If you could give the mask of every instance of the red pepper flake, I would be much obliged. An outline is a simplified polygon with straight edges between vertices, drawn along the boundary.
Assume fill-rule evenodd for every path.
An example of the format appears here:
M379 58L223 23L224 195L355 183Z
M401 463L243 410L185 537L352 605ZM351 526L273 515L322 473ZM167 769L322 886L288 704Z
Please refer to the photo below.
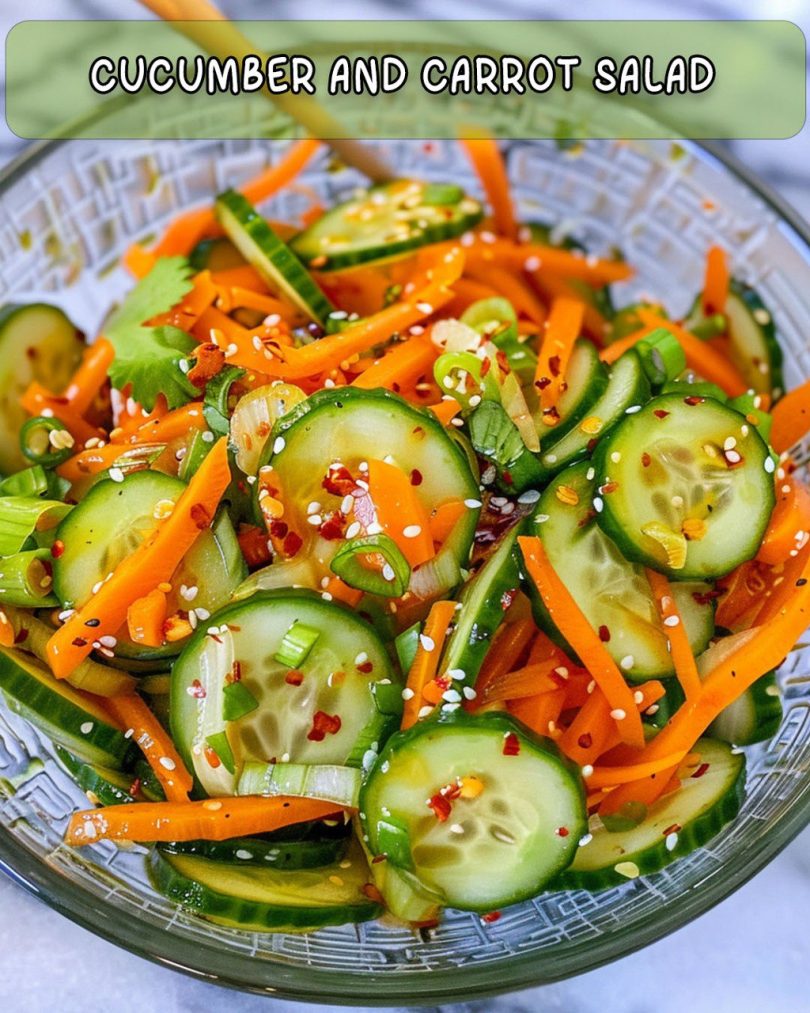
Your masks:
M369 660L356 665L357 671L366 674L370 674L373 670L373 663Z
M288 535L289 528L285 521L278 520L273 520L269 527L269 532L271 537L282 540Z
M669 826L662 832L662 836L666 837L673 833L679 833L682 829L681 825L677 823L674 823Z
M382 906L384 905L384 900L379 890L374 884L366 883L361 888L362 893L373 902Z
M424 438L425 432L424 427L420 426L416 426L412 431L412 435L420 440ZM482 370L482 376L483 374L483 368Z
M200 680L195 678L189 686L189 695L196 699L203 699L207 696L206 691Z
M668 411L661 409L655 409L653 414L659 419L663 419L669 416L670 413Z
M501 911L494 911L482 915L481 920L486 923L489 924L496 922L501 918Z
M652 461L650 454L646 452L643 452L641 457L641 461L644 468L649 467Z
M87 646L87 640L81 637L75 637L72 642L72 646L79 648L83 648L83 647Z
M271 554L267 542L267 538L260 528L254 525L241 524L239 529L238 538L239 545L248 567L253 568L269 563L271 559Z
M303 541L301 537L295 532L289 532L287 536L284 538L283 547L283 551L288 558L294 557L302 547Z
M588 453L592 453L598 442L598 440L595 436L588 441L587 445L587 449Z
M709 763L702 763L691 775L692 778L697 779L702 777L708 771L709 767Z
M200 530L206 529L210 525L212 517L206 507L201 503L193 504L190 510L190 516L196 527Z
M413 469L410 474L410 483L414 486L420 486L423 481L423 476L421 472L417 469Z
M322 487L331 494L342 497L353 492L356 488L356 483L351 474L345 466L341 465L337 466L333 465L329 469L322 482Z
M128 794L134 797L138 795L140 790L141 783L141 779L139 777L135 777L128 789Z
M319 527L319 534L326 540L335 540L343 538L344 532L344 520L343 515L339 512L333 512L327 518Z
M304 673L296 669L290 669L285 676L285 682L290 685L295 686L299 686L302 684L304 677Z
M59 539L54 541L50 551L52 558L57 559L62 556L65 550L65 546L63 541Z
M205 758L209 765L214 769L216 769L221 766L221 762L220 758L214 749L208 745L206 745L204 751Z
M569 836L569 830L566 826L562 826L556 829L556 833L558 837L564 838Z
M719 589L714 589L706 592L693 592L692 596L695 602L700 605L706 605L723 595L726 591Z
M27 639L29 634L29 630L22 628L16 635L14 639L14 643L15 645L24 643Z
M452 810L451 801L442 792L438 792L430 798L427 802L428 807L432 810L436 818L440 822L445 822L448 818Z
M481 366L480 374L482 378L486 376L489 372L491 367L491 361L488 357L483 359Z
M340 730L342 722L338 715L330 715L320 710L315 713L312 726L307 735L308 740L315 741L322 741L327 734L335 734Z
M560 415L556 405L543 410L542 417L544 424L549 425L556 425L560 419Z
M503 748L503 755L510 756L514 756L520 754L520 742L516 734L512 732L505 734Z
M506 484L511 486L513 483L513 479L510 472L507 470L502 471L502 481Z
M610 642L611 636L609 628L604 624L599 626L598 631L599 639L605 643Z
M586 527L596 516L596 512L591 508L589 508L578 522L577 527L582 528Z
M240 661L235 659L233 662L230 672L226 674L225 680L226 684L233 684L241 681L242 674Z
M553 377L557 378L560 374L560 356L551 356L548 361L549 361L549 367Z
M593 740L592 739L592 735L589 733L584 733L580 735L577 741L578 746L583 749L587 749L591 748Z
M539 390L544 390L551 382L551 378L543 376L539 378L534 382L534 386Z
M604 495L608 495L616 491L619 487L619 482L613 481L602 485L599 489L600 493Z
M701 396L691 395L684 398L684 403L690 406L695 406L699 404L704 403L705 399Z
M373 857L371 861L371 865L379 864L387 860L387 854L381 854Z

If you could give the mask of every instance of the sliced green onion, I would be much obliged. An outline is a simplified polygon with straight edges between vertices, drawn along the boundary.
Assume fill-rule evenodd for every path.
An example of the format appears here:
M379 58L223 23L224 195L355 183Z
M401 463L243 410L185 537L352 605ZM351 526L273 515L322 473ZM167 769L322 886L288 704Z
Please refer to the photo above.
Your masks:
M412 666L419 644L419 637L423 626L419 621L397 635L394 642L394 646L402 673L407 673Z
M391 681L376 681L370 687L378 713L386 715L401 715L403 710L402 685Z
M659 386L681 374L686 368L686 356L677 338L664 328L658 328L635 345L647 377L653 385Z
M456 184L442 183L429 183L424 186L422 194L422 203L425 205L436 206L453 205L458 203L465 197L464 190Z
M403 821L391 815L376 821L377 846L379 853L385 855L389 863L397 868L408 869L413 868L410 836L407 828Z
M38 496L49 490L49 475L41 465L34 465L0 480L0 496L22 496L29 497ZM55 500L61 497L53 496Z
M288 414L292 409L306 399L306 395L300 387L282 381L256 388L239 399L230 420L230 439L235 452L236 465L247 475L256 475L262 451L277 420Z
M449 394L454 398L466 409L473 409L482 399L493 400L500 400L497 381L491 369L486 376L482 376L483 361L471 352L461 351L459 352L446 352L439 356L434 364L434 377L443 394Z
M245 375L245 370L234 366L228 366L222 370L207 383L204 396L203 415L210 429L218 436L228 435L230 428L230 418L232 406L230 402L232 386Z
M727 330L727 319L724 314L716 313L707 317L690 328L691 333L702 340L708 340L725 334Z
M242 770L237 789L239 795L277 796L281 795L310 798L331 802L347 808L357 808L362 779L361 769L334 765L310 765L294 763L274 763L246 762Z
M352 588L387 597L401 597L408 588L411 573L409 564L393 540L384 534L379 534L354 538L343 546L332 559L331 570ZM382 560L382 566L375 569L363 563L371 557L376 561Z
M54 527L72 510L70 505L52 500L44 500L33 497L17 496L0 497L0 556L9 556L21 551L31 536L38 532L46 532Z
M206 739L206 743L214 752L218 757L223 765L230 774L234 774L235 770L235 763L233 754L225 731L210 735Z
M465 310L461 317L461 322L471 327L485 338L492 341L499 347L503 348L503 343L518 337L517 315L511 303L503 297L493 297L474 302Z
M237 681L223 686L223 701L222 716L227 721L235 721L254 710L258 707L258 701L243 683Z
M297 668L305 661L320 636L320 631L303 623L294 622L286 632L279 648L274 657L276 661L291 668Z
M178 477L183 481L187 482L194 475L214 444L214 440L210 438L212 434L208 431L195 430L178 470ZM205 439L207 434L210 439Z
M16 553L0 561L0 603L25 607L42 607L58 604L57 600L51 592L52 585L51 554L47 548Z
M59 465L73 455L75 440L64 424L56 418L40 416L29 419L24 423L20 431L19 440L22 453L29 461L51 467Z
M727 405L746 417L749 422L753 420L760 434L767 444L769 443L773 420L773 416L755 405L760 396L752 392L748 392L732 399L728 400Z

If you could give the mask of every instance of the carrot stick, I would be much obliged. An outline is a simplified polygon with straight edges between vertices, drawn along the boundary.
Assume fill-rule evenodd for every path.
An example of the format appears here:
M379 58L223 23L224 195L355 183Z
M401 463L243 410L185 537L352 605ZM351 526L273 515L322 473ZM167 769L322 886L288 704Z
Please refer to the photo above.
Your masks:
M448 397L435 404L427 406L430 411L439 421L444 427L448 426L461 410L461 405L454 398Z
M509 271L488 262L479 266L469 265L466 272L469 277L478 282L491 284L500 296L506 298L512 305L518 314L524 316L537 325L541 325L546 320L546 311L543 304L529 287ZM458 291L457 286L453 287Z
M382 387L398 391L419 380L422 375L430 372L438 350L429 339L421 337L412 337L407 340L395 345L352 382L352 386L370 389Z
M267 294L269 290L267 285L256 269L246 264L211 273L211 277L214 284L218 289L225 289L235 287L253 292L257 294Z
M141 444L131 449L115 443L103 446L82 450L57 467L56 471L59 476L74 484L87 477L108 469L117 461L129 457L143 461L142 467L147 467L150 450L159 453L165 448L165 444ZM129 464L128 468L134 468L134 464Z
M557 743L562 752L579 765L593 764L601 754L618 740L616 725L610 717L611 707L603 692L597 687L591 693Z
M363 592L349 586L337 576L333 576L329 581L325 590L331 595L333 599L340 601L354 608L363 597Z
M595 306L585 300L581 292L575 287L575 283L592 285L591 283L568 279L563 276L541 269L530 274L533 286L545 301L550 304L554 299L563 297L583 302L583 316L582 331L601 347L609 328L608 322L602 313L597 310Z
M776 565L788 559L791 553L803 547L810 531L810 490L798 479L791 477L787 482L779 480L777 490L777 502L758 553L756 559L769 565Z
M551 691L508 702L508 711L537 734L546 737L558 738L559 734L556 725L564 705L566 693L565 688L558 688Z
M518 540L528 572L557 626L590 672L610 703L612 715L617 724L622 741L641 747L644 743L643 730L633 695L620 670L549 561L540 538L521 536Z
M435 544L442 545L447 539L460 519L468 509L462 500L451 500L442 504L433 510L428 519L430 537Z
M775 576L764 596L764 602L756 615L753 625L759 626L767 624L783 613L786 607L792 600L796 587L804 588L799 582L807 577L805 569L810 558L810 540L809 538L795 556L791 555L782 566L773 570Z
M773 423L771 433L771 444L777 452L782 453L799 442L810 430L810 379L800 386L792 390L779 400L772 411Z
M442 600L433 604L428 615L413 662L409 671L403 696L405 700L402 715L401 728L405 730L415 724L425 703L424 693L429 682L433 680L437 672L446 635L456 612L456 602Z
M305 167L321 146L321 142L312 138L304 138L288 147L278 162L262 171L261 173L239 188L249 202L256 205L265 201L291 182Z
M503 624L499 627L485 656L476 681L476 690L479 695L484 693L489 683L502 677L508 672L514 669L521 657L532 641L537 631L534 622L529 618L522 618L510 623Z
M555 677L554 670L563 663L556 658L552 658L543 662L527 665L521 668L507 673L497 678L489 680L475 701L478 707L501 701L514 701L565 688L565 679L559 675Z
M580 335L584 308L583 302L564 298L556 298L552 304L538 358L534 384L539 393L540 404L543 411L543 421L551 426L560 419L556 407L564 388L567 368L576 338Z
M599 356L601 360L607 364L612 364L627 351L632 348L644 337L651 333L659 328L647 326L631 333L613 342L600 351Z
M510 239L516 239L517 227L506 168L500 151L494 139L485 138L463 139L461 143L479 178L493 212L494 230Z
M83 415L91 405L106 381L109 367L115 356L114 348L105 338L99 337L86 351L82 362L64 391L63 396L68 400L71 409L79 415Z
M773 573L756 559L744 563L718 582L717 589L722 592L715 616L716 625L738 632L742 628L751 628L757 613L763 606L763 596L768 594L769 578Z
M127 626L130 637L134 642L151 647L160 647L164 642L164 633L163 628L167 615L167 600L165 592L156 587L146 595L132 602L127 611Z
M207 427L200 402L191 402L159 417L150 418L138 425L134 432L123 433L111 442L136 444L160 442L167 443L187 435L192 429L205 430Z
M701 681L693 652L669 582L665 576L650 569L646 569L646 575L662 620L664 631L669 641L672 659L676 675L687 698L692 698L700 693Z
M230 482L226 439L222 438L214 446L178 499L172 512L166 519L157 522L154 532L143 541L134 552L123 560L95 593L52 635L47 645L48 662L56 678L65 678L93 649L93 641L105 635L115 636L125 622L128 606L136 599L146 594L162 581L168 581L186 553L202 531L208 528L221 497ZM87 626L88 621L98 620L98 625Z
M725 251L720 246L712 246L709 250L707 255L704 285L702 297L702 308L706 315L724 312L729 292L730 274Z
M20 404L31 416L49 414L61 421L72 435L77 444L83 444L94 438L107 438L104 431L89 424L73 408L65 397L54 395L36 382L32 382L20 398Z
M411 567L419 566L436 556L430 531L428 513L409 477L400 468L380 460L370 459L368 475L369 494L374 504L378 522L389 537L393 539Z
M127 733L131 732L134 740L141 750L162 786L169 802L186 802L193 785L193 779L178 753L170 736L143 700L136 693L127 696L111 697L106 700L107 707Z
M604 766L595 768L592 774L588 776L586 783L589 791L616 786L625 783L637 781L666 771L678 766L683 758L681 753L674 753L658 759L621 766Z
M150 802L113 806L74 813L68 826L64 842L76 848L102 839L144 841L222 840L272 831L294 824L333 816L343 811L333 803L304 798L277 796L245 796L200 801Z
M265 294L256 292L251 289L237 286L226 287L218 286L218 295L217 308L227 313L237 308L245 308L254 309L267 315L277 315L285 320L292 320L296 315L295 309L281 300Z
M153 268L156 261L156 257L139 243L134 243L126 249L121 258L121 263L135 279L139 280L145 277Z
M479 240L471 246L471 251L491 250L493 259L510 264L513 269L524 270L541 278L547 274L557 276L558 280L577 279L596 287L625 280L633 275L633 268L624 261L599 258L545 244L529 243L510 243L505 240L498 240L494 243L484 243L479 233Z

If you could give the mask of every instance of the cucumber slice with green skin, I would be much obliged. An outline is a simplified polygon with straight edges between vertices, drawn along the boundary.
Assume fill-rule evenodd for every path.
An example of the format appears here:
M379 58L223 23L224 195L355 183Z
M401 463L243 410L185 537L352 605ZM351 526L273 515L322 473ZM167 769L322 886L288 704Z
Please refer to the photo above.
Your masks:
M565 376L567 386L560 398L557 407L560 418L556 425L548 426L544 421L538 406L537 390L532 389L527 396L527 402L534 413L541 442L541 452L545 451L546 447L558 441L581 421L594 403L604 394L608 384L608 373L598 354L596 347L587 339L578 339L575 345Z
M340 861L346 854L350 839L341 823L340 834L303 836L299 839L277 839L270 834L259 837L234 838L222 841L208 841L204 840L163 844L158 847L162 854L191 856L234 865L289 870L316 868ZM302 830L299 826L290 829Z
M317 579L330 574L329 563L345 540L323 537L319 528L310 523L309 504L319 504L318 516L326 520L340 512L347 495L332 493L323 485L332 466L343 465L355 481L364 477L359 464L384 458L418 481L413 489L428 515L447 501L478 502L479 488L464 451L430 413L414 407L388 391L345 388L320 391L299 404L277 422L259 461L260 486L276 488L285 505L284 522L304 540L297 556L312 560ZM452 589L461 579L460 569L467 561L479 512L478 507L468 507L435 558L412 569L408 591L420 598L435 597ZM355 486L356 496L346 531L352 530L352 520L362 525L357 537L363 536L371 515L357 505L373 507L369 497L362 496L362 487Z
M0 648L0 687L8 702L9 708L28 720L53 741L86 762L116 769L124 768L137 750L131 742L116 728L109 724L108 716L88 695L79 693L64 681L58 681L46 669L24 654Z
M545 477L545 472L536 455L527 448L518 429L500 404L493 401L482 401L468 417L467 422L472 445L476 452L495 468L495 484L503 491L510 493L519 493L542 483Z
M515 551L515 544L520 524L506 534L478 572L465 586L459 599L460 608L456 612L455 626L447 642L442 661L442 671L453 674L453 681L465 686L473 686L496 631L502 624L505 611L509 608L520 586L520 577Z
M311 798L333 802L346 808L356 808L362 779L361 771L356 768L335 765L282 763L266 763L252 761L244 764L238 783L238 795L258 795L270 797L281 795Z
M60 392L67 386L81 361L85 346L81 334L61 310L46 304L38 303L29 305L8 304L0 309L0 422L0 474L9 474L26 467L28 463L20 450L18 435L28 415L18 401L31 382L37 382L49 390Z
M53 563L54 590L64 607L81 607L91 596L92 588L133 551L157 522L155 517L176 501L186 487L182 481L161 472L145 470L127 475L121 483L108 479L98 482L60 525L56 534L64 545L64 552ZM227 602L231 592L248 574L231 522L223 511L215 520L213 527L201 533L172 577L172 590L167 597L167 611L169 616L178 611L203 610L202 615L209 614ZM183 640L155 648L145 648L122 636L115 648L116 657L152 662L179 654Z
M397 180L376 186L327 212L312 225L291 240L291 249L305 264L323 271L343 269L367 262L390 258L425 245L453 238L475 226L484 215L481 204L455 187L452 196L447 189L442 196L436 184L415 180ZM448 195L456 199L447 201Z
M732 279L726 304L723 311L726 318L731 358L748 384L755 392L772 394L776 398L784 392L784 382L782 372L783 357L781 348L776 338L775 326L770 312L754 289L736 279ZM684 325L692 329L706 321L699 295L695 301Z
M578 770L560 755L552 743L539 738L509 716L495 712L474 717L458 711L437 721L422 722L391 737L360 793L361 817L372 855L387 855L386 861L444 904L465 910L488 911L536 895L548 880L570 863L586 824L583 788Z
M592 839L577 850L573 863L553 884L553 888L599 890L622 884L639 875L657 872L673 861L704 845L735 817L744 798L745 784L745 756L741 753L734 753L728 744L706 738L698 741L695 747L701 758L700 766L682 781L680 788L651 806L642 822L632 829L610 832L603 826L597 817L592 817L590 829Z
M363 892L371 880L361 849L355 845L345 858L323 868L290 870L223 863L206 858L155 851L150 858L150 874L156 889L170 899L216 923L249 931L306 931L324 927L371 920L380 913L380 907Z
M653 399L637 413L628 416L598 445L594 458L597 489L593 504L600 525L628 559L649 566L677 580L720 578L757 553L775 503L773 458L757 430L738 412L711 399L667 394Z
M236 248L271 287L322 327L335 308L310 275L293 250L277 236L269 224L256 210L245 197L233 190L229 190L217 197L214 210L221 225Z
M205 239L197 243L189 255L189 263L196 272L207 270L217 272L245 265L245 259L229 239L222 237Z
M588 462L581 462L560 473L546 489L538 503L530 525L541 538L550 561L593 628L598 631L605 647L628 678L634 681L674 675L667 637L646 576L642 568L626 560L614 543L597 524L592 505L595 490L593 480L587 477L594 471ZM702 583L673 583L673 594L695 655L705 649L714 631L714 608L712 603L701 604L694 596L709 589ZM557 628L531 581L526 583L536 621L573 659L576 655Z
M543 445L540 461L550 476L568 465L591 454L597 441L608 433L612 427L622 420L628 408L643 405L651 396L650 386L638 355L631 350L619 358L614 365L605 391L589 408L584 419L575 427L558 439Z
M369 625L351 611L309 592L289 590L256 593L252 598L221 610L196 632L173 667L171 694L171 736L186 763L208 795L233 795L244 763L265 762L269 758L292 763L359 766L371 762L397 722L403 703L384 645ZM295 670L274 659L289 628L299 622L320 631L305 661ZM257 702L256 708L233 721L224 720L224 687L235 676ZM232 759L221 756L219 735L226 739Z
M134 791L135 775L92 764L88 764L61 747L57 746L56 753L72 778L85 793L92 804L106 806L136 802Z
M363 850L373 881L383 900L387 913L407 924L415 926L437 923L441 914L441 907L435 895L424 890L409 873L405 873L386 860L374 860L367 843L359 816L354 816L353 821L356 838Z
M770 740L777 732L781 724L783 713L778 686L774 672L763 675L747 690L720 713L708 730L713 737L738 746L746 746ZM752 633L749 629L739 633L724 637L714 642L697 660L698 671L703 678L730 653L743 646Z

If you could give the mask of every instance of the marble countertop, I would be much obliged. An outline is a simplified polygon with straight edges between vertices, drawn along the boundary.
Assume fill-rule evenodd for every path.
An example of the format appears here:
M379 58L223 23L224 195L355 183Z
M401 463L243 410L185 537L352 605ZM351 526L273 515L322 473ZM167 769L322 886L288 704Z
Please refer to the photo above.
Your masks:
M753 880L713 910L670 937L619 962L570 981L488 1000L439 1008L455 1011L595 1013L740 1013L763 1010L788 1013L810 1009L808 986L810 951L806 921L810 903L810 829ZM0 1009L13 1013L37 1012L56 1007L68 1012L158 1010L162 1013L189 1013L225 1009L234 1013L303 1011L323 1008L228 992L134 957L64 919L5 879L0 878ZM563 5L522 0L474 0L438 7L434 0L416 0L405 8L382 0L340 0L329 5L329 17L501 17L560 17L570 12ZM810 133L807 128L790 141L736 142L735 154L810 219ZM24 6L7 3L0 12L0 29L4 35L14 21L24 18L86 18L141 17L136 0L28 0ZM677 9L679 17L787 18L810 30L810 5L804 0L682 0ZM673 9L659 0L624 0L619 8L605 0L582 0L575 10L578 17L668 17ZM271 11L275 17L320 17L326 8L321 0L276 0ZM222 0L221 7L233 16L262 18L272 13L265 0ZM0 122L0 165L17 153L22 143Z

